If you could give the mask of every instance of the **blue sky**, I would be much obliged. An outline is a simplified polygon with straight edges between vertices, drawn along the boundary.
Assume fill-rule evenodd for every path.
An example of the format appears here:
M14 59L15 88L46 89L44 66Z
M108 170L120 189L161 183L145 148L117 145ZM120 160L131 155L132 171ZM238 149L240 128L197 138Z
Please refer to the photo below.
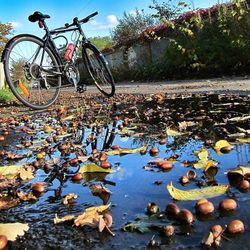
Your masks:
M87 36L89 37L109 35L112 28L114 28L118 21L117 20L122 17L124 10L128 13L133 12L136 8L140 9L144 9L146 13L151 11L148 7L152 2L152 0L44 0L40 1L30 0L0 0L0 22L3 23L12 22L14 29L14 34L27 33L31 33L40 36L43 34L38 28L37 24L30 23L27 18L32 13L37 10L42 12L51 16L47 23L50 29L62 26L66 23L70 23L73 17L78 16L79 18L83 18L93 12L97 11L100 13L94 19L83 27ZM226 0L186 0L185 3L191 3L196 8L204 8L209 7L220 2L226 2ZM165 1L158 0L157 2L161 3ZM177 0L173 0L171 1L180 2Z

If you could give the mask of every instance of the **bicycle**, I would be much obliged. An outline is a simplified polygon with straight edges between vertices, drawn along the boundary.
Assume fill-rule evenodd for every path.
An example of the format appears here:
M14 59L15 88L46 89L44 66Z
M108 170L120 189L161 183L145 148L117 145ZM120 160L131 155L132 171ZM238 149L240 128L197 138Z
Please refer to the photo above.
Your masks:
M80 75L77 63L79 50L81 47L81 53L84 64L92 80L99 90L107 97L112 97L115 92L114 80L107 62L101 52L86 38L81 25L87 22L99 12L94 12L80 21L76 16L71 24L66 24L62 27L51 30L49 30L45 20L51 17L36 11L27 19L32 22L38 22L39 27L44 29L46 33L42 39L36 36L29 34L24 34L18 35L9 40L3 52L2 59L6 80L11 90L18 100L27 106L33 109L46 109L56 101L62 88L74 86L75 90L81 93L85 91L85 85L80 82ZM74 44L68 43L68 39L64 36L59 34L75 31L76 39ZM55 41L59 38L65 39L65 43L61 48L57 48ZM67 80L69 84L62 84L63 79ZM64 55L60 52L65 49Z

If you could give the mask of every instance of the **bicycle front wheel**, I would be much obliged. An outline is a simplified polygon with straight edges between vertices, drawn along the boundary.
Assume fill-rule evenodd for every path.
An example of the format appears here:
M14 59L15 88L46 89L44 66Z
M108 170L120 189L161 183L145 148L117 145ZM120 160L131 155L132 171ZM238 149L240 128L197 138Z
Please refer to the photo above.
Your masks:
M109 97L113 96L115 92L115 89L114 80L107 63L105 59L95 46L92 45L87 43L88 44L84 44L82 52L84 61L87 69L94 83L101 92L105 95Z
M21 36L14 37L6 46L4 54L4 66L5 76L8 84L13 93L17 98L20 101L25 105L33 109L46 109L56 101L60 92L61 80L61 75L58 63L54 54L50 48L44 47L44 43L41 39L31 35L19 35Z

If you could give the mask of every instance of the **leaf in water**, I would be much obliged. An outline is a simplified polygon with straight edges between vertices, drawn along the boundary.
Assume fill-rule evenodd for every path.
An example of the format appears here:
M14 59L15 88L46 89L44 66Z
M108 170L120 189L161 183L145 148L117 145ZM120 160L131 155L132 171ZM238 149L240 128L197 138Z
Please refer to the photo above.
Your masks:
M195 152L195 153L199 159L199 161L194 164L194 168L198 169L200 168L204 168L206 165L208 161L208 150L207 152L206 148L202 148L201 151L197 152Z
M26 193L21 191L17 191L17 193L16 193L18 197L21 201L33 201L37 200L37 197L31 192Z
M228 121L239 122L244 121L250 119L250 116L240 116L242 117L237 117L229 118Z
M220 140L216 142L214 148L217 153L218 153L222 152L223 149L227 149L230 150L231 146L231 144L226 140Z
M28 224L20 223L2 223L4 224L0 224L0 235L5 235L9 241L15 241L18 235L19 236L23 236L25 232L29 230L29 226Z
M240 138L236 140L242 143L250 143L250 137L246 138Z
M0 174L1 174L8 179L12 179L19 175L20 172L23 167L22 165L10 165L8 166L1 166L0 169Z
M186 134L175 130L173 130L168 127L166 129L166 134L169 136L174 136L172 137L176 136L180 136Z
M149 228L152 224L152 223L140 221L133 221L135 222L128 223L122 226L122 230L126 232L130 232L137 231L141 233L144 233L150 231Z
M245 177L249 178L250 176L250 167L248 166L239 166L235 168L228 171L227 174L237 174L242 176Z
M63 120L61 121L69 121L74 119L75 117L75 115L70 115L61 119Z
M12 180L0 179L0 189L4 189L9 187L13 187L17 185L19 184L14 181L16 180L10 179Z
M82 173L94 172L98 172L109 173L111 172L111 168L103 168L98 165L94 163L91 163L84 165L79 169L79 173L83 174Z
M91 186L90 184L90 189L93 195L99 195L103 193L110 194L111 194L111 191L107 188L101 184L92 184Z
M29 180L34 178L33 171L35 170L32 168L26 168L28 169L22 168L19 173L19 176L21 180Z
M195 126L198 124L192 121L184 121L182 122L178 122L179 128L181 130L185 130L189 127Z
M43 127L43 131L46 133L51 133L55 131L55 129L50 125L46 125Z
M116 149L106 152L107 155L111 156L116 155L131 154L145 152L147 150L148 146L149 145L144 145L144 146L137 148L132 149L128 148L120 148Z
M78 216L74 215L67 215L60 218L59 218L57 214L55 214L54 223L55 224L60 224L68 221L72 221Z
M167 189L172 197L176 200L198 200L202 198L209 198L218 196L224 193L228 190L229 186L228 185L224 185L212 186L199 189L183 190L175 188L171 182L168 186L167 184Z
M78 196L74 193L69 193L69 194L65 196L62 200L62 203L65 205L72 204L73 203L75 199L77 199Z

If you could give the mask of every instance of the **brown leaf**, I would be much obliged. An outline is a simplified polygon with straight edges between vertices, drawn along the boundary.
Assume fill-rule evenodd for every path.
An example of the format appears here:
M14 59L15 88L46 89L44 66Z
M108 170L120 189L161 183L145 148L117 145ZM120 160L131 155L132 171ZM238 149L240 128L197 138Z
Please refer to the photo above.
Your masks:
M99 223L98 228L99 232L101 232L105 229L106 225L105 221L104 221L103 217L100 217L99 219Z
M72 221L77 217L74 215L67 215L61 218L58 217L56 213L55 215L54 222L54 224L60 224L68 221Z
M0 189L4 189L9 187L13 187L19 185L14 181L16 180L12 180L0 179Z
M76 194L72 193L71 193L67 195L62 199L63 204L65 205L73 203L75 199L77 199L78 196Z
M23 168L23 170L22 168L19 174L20 179L23 180L29 180L34 178L33 172L32 168L27 168L27 170Z
M8 197L8 196L6 197L1 197L0 200L0 210L8 209L17 205L19 201L19 199L15 199L12 197Z
M17 191L17 195L20 200L23 201L33 201L37 200L37 197L31 192L26 193L21 191Z
M212 232L208 232L210 233L206 234L202 240L202 244L206 245L207 246L212 246L214 242L214 238Z

